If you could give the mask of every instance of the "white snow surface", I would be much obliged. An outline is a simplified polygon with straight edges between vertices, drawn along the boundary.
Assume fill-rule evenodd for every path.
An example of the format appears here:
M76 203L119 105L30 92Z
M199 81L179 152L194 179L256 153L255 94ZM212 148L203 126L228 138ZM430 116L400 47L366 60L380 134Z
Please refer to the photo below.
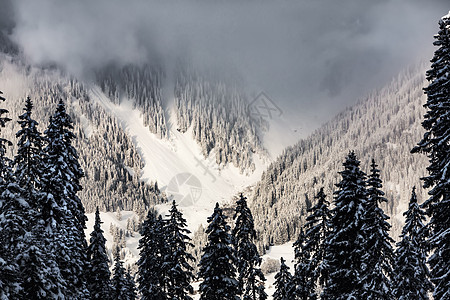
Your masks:
M121 99L120 105L113 104L98 86L94 86L90 91L90 97L115 117L132 138L145 163L141 176L141 180L148 182L156 180L160 189L170 196L174 196L179 203L179 207L187 220L189 229L194 232L200 224L206 224L207 217L211 215L216 202L222 204L230 201L234 196L259 180L267 162L256 155L254 157L256 169L251 175L241 174L238 169L230 165L220 167L214 163L213 152L207 159L202 156L200 147L192 137L192 130L182 133L176 130L177 126L176 115L172 104L166 110L169 135L169 139L160 139L143 125L143 120L139 111L133 108L132 102L128 99ZM166 215L170 205L165 204L156 207L161 214ZM177 180L183 179L187 180L185 184ZM188 199L180 200L187 195ZM173 191L178 187L179 191Z
M275 259L279 261L282 257L286 260L285 264L291 269L289 269L292 274L294 273L294 265L293 261L294 259L294 255L293 242L289 242L282 245L272 246L263 257L263 262L269 258ZM266 276L265 290L268 296L268 299L272 299L272 295L274 294L275 290L274 281L275 283L275 278L276 272L264 275Z

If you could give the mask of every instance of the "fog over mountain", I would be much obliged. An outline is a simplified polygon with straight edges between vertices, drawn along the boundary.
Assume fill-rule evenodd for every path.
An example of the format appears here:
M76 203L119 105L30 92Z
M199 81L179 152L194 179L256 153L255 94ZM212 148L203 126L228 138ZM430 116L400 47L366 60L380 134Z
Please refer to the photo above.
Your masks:
M444 1L409 1L405 0L365 1L346 0L342 1L325 0L321 1L209 1L197 0L179 1L143 0L131 1L80 1L30 0L8 1L2 0L2 24L10 20L16 25L9 31L13 40L21 46L26 57L36 64L55 63L78 75L91 76L91 70L112 62L118 64L152 62L164 66L169 75L177 59L187 59L198 67L238 73L242 76L250 92L255 94L264 90L284 112L282 117L297 133L298 137L304 136L319 125L369 91L386 83L401 69L413 61L427 59L432 47L432 37L436 30L436 20L448 10Z

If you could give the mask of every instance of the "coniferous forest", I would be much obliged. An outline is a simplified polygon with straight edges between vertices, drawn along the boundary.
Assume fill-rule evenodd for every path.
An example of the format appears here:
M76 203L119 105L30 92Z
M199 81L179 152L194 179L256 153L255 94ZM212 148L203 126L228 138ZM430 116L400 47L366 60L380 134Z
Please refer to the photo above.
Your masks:
M294 265L291 269L283 257L274 279L275 292L269 296L266 290L266 277L262 269L262 254L276 231L269 233L260 232L269 227L269 211L276 203L276 195L263 189L267 186L281 186L280 180L269 176L282 173L281 169L265 173L249 199L242 193L231 206L216 204L205 223L201 248L193 250L198 239L189 229L181 208L175 200L171 201L169 213L162 215L154 208L155 204L168 201L155 182L147 185L129 175L122 162L126 160L138 170L140 162L133 146L123 146L131 152L126 156L109 157L111 166L124 176L110 181L109 193L120 190L120 196L110 201L100 187L91 188L89 194L83 192L86 176L100 180L109 174L83 158L77 149L79 134L64 100L59 99L47 121L36 115L34 99L28 97L23 102L20 114L14 115L0 107L0 262L0 299L102 299L187 300L191 299L212 300L259 300L272 298L276 300L415 299L450 300L450 121L450 14L441 19L434 43L436 49L426 76L428 83L423 90L426 100L422 126L425 134L410 146L411 157L421 155L428 159L426 174L421 180L428 196L421 205L415 187L408 191L410 197L400 235L392 236L392 221L387 212L391 199L385 189L379 151L368 163L360 162L358 150L346 149L330 192L328 186L319 186L313 190L313 196L300 215L283 225L288 237L278 237L282 241L293 240ZM183 71L176 86L177 112L181 119L181 132L194 125L194 137L202 146L202 152L206 157L214 147L223 149L215 155L217 164L232 163L241 170L254 169L251 155L260 145L253 122L246 119L242 128L236 128L237 115L223 113L218 119L228 121L200 120L214 108L204 103L200 95L210 85L238 111L247 109L238 90L227 91L220 83L206 83ZM160 72L145 66L134 74L131 66L112 72L103 71L96 74L102 90L119 102L119 90L124 90L134 101L135 107L145 110L144 119L151 132L163 137L167 135L166 122L161 104ZM138 224L140 235L136 270L125 267L119 251L115 251L113 261L108 257L100 210L115 210L116 207L138 210L142 220ZM84 197L104 197L95 201L95 223L89 238L85 234L87 216L80 194ZM122 144L132 144L113 119L109 119L101 125L113 128ZM5 128L12 122L17 122L16 145L4 137ZM140 190L137 201L118 198L130 193L121 179ZM83 89L73 82L70 92L84 98ZM193 116L182 113L189 106L200 107ZM153 77L155 90L140 90ZM226 148L229 139L237 139L236 148ZM115 77L123 77L121 88L114 83ZM0 92L0 105L7 101L7 96ZM210 123L216 129L210 132L202 128ZM273 202L261 203L261 199L273 196ZM49 86L48 97L59 86ZM121 149L110 149L103 152L110 154ZM83 110L93 109L88 103L84 105ZM291 148L280 157L289 156ZM229 132L229 136L220 136L221 132ZM143 101L149 97L153 99L151 103Z

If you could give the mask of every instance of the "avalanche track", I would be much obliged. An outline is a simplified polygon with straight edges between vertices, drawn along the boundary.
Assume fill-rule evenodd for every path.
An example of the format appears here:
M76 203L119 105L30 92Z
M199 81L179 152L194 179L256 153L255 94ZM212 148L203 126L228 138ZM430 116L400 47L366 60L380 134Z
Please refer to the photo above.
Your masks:
M193 232L201 223L205 224L207 218L212 212L216 201L222 204L230 201L232 197L257 181L265 167L265 163L255 156L256 171L249 176L240 173L238 169L233 166L219 167L213 160L213 154L204 159L200 147L193 139L191 129L184 133L177 131L176 117L173 107L168 107L169 118L168 122L169 139L159 139L143 125L143 120L138 110L134 108L130 99L122 99L120 105L113 104L97 85L90 89L90 98L100 105L118 120L121 125L132 138L145 163L141 176L141 180L148 182L156 180L161 190L177 201L188 223L188 227ZM164 215L168 210L169 205L159 205L157 209Z

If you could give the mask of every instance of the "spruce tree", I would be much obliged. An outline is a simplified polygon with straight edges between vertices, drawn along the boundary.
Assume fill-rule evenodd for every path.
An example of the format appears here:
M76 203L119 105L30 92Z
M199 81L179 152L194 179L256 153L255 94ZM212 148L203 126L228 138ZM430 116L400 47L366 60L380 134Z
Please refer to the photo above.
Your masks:
M101 227L102 222L101 221L98 206L95 215L95 221L94 228L90 235L90 243L87 249L88 264L87 281L91 299L110 299L112 295L112 291L111 280L110 281L111 274L109 270L107 251L105 246L106 242Z
M190 232L187 228L186 230L187 225L186 221L183 217L182 213L178 210L174 199L164 230L168 250L164 260L164 266L166 270L168 287L167 292L169 299L189 300L193 299L188 294L193 292L191 282L194 277L193 272L192 274L193 269L189 262L195 261L192 255L186 251L188 246L194 247L190 242L191 239L187 236Z
M334 207L330 221L331 229L326 241L327 252L325 259L326 270L328 278L324 288L322 299L331 299L335 300L344 299L357 299L361 298L362 287L361 285L360 270L363 247L361 244L362 240L362 230L364 207L367 197L367 193L365 184L366 180L366 175L360 168L360 162L356 157L354 151L351 151L346 158L343 171L339 172L342 178L336 186L338 190L334 192Z
M113 295L112 299L117 300L128 300L127 295L127 286L128 288L127 282L125 276L125 270L123 266L123 262L120 260L120 256L119 253L116 253L114 261L113 274L112 282L113 286Z
M243 300L256 300L260 298L260 294L264 292L264 284L265 278L260 268L262 260L253 241L256 240L256 232L254 228L254 223L252 214L247 205L246 196L245 198L241 192L240 197L237 203L233 219L235 219L235 226L232 231L233 241L237 259L237 263L238 279L242 297Z
M295 287L292 275L289 270L289 267L285 264L285 260L281 257L281 264L279 272L275 276L275 285L276 289L273 295L273 300L290 300L295 299L294 293Z
M62 99L58 104L55 113L50 119L49 125L45 133L46 142L44 168L42 180L42 188L43 196L41 200L42 210L42 216L50 236L53 236L53 243L50 248L56 253L57 262L66 285L66 297L84 299L89 297L86 282L87 259L86 254L87 243L84 232L86 218L82 204L77 194L81 189L80 180L83 175L78 160L78 155L72 144L74 138L72 120L66 112Z
M151 300L166 299L167 295L165 289L165 285L161 278L165 279L162 269L163 265L163 256L167 252L165 251L166 245L163 232L164 224L161 217L157 218L156 214L153 210L149 210L147 217L143 223L141 229L141 237L138 248L140 251L140 256L137 263L138 267L138 279L137 277L138 287L143 300Z
M432 254L429 260L431 272L431 281L435 284L434 300L450 299L450 174L447 170L450 163L450 145L448 141L450 136L450 81L449 77L450 67L450 12L440 20L438 33L433 44L438 47L431 61L431 69L426 72L426 77L430 84L424 90L428 100L424 106L427 110L422 125L426 131L423 138L411 152L421 152L427 155L429 159L429 165L427 169L429 176L423 178L425 188L432 188L428 193L430 197L423 205L430 218L429 225L431 234L428 240Z
M414 186L408 208L408 210L403 214L406 218L405 223L400 236L401 240L397 244L397 248L395 252L394 274L393 287L393 294L395 299L404 300L410 299L427 300L429 299L428 293L432 290L432 285L429 279L429 271L426 264L427 252L425 238L426 240L427 231L424 224L425 220L425 212L418 206L417 199Z
M226 221L226 217L217 202L213 214L207 220L209 224L205 232L208 234L208 242L203 251L200 263L199 277L203 279L200 285L200 300L238 300L239 285L235 277L236 270L235 265L235 258L232 246L232 238L230 234L230 227Z
M392 289L390 280L392 276L393 250L392 246L393 240L389 235L389 231L391 226L387 221L389 218L383 211L379 205L388 201L384 196L384 192L380 190L382 187L382 182L380 178L380 171L374 160L372 160L371 169L367 181L367 200L364 206L364 213L362 231L362 242L364 249L362 260L363 265L361 273L361 277L363 288L362 299L383 299L388 300L392 299Z
M304 245L301 249L296 250L308 254L309 260L307 266L305 278L307 285L307 294L308 299L318 299L317 290L320 285L322 288L326 279L326 268L324 265L324 259L326 250L325 241L329 233L331 214L329 207L329 203L326 199L326 195L323 188L321 188L315 197L316 203L313 207L307 209L308 214L305 225L305 230ZM296 267L295 272L295 278L299 275Z

